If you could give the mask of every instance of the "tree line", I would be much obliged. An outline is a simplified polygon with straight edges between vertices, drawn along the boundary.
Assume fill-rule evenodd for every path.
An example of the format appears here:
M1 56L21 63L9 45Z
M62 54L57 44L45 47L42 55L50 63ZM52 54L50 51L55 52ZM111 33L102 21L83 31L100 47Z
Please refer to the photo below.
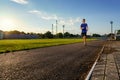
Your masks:
M27 33L23 31L13 30L13 31L3 31L3 32L5 36L12 35L12 36L27 36L28 39L30 37L30 38L41 38L41 39L44 39L44 38L78 38L81 37L81 34L72 34L70 32L65 32L64 34L60 32L60 33L57 33L57 34L52 34L52 32L48 31L44 33L33 33L33 32L29 32L29 33ZM88 37L101 37L102 35L94 33L94 34L91 35L87 35ZM120 30L117 32L120 33ZM22 37L22 38L26 38L26 37ZM21 38L21 37L20 37Z
M72 34L68 32L65 32L64 34L60 32L61 33L53 34L49 31L48 31L44 33L34 33L32 32L26 33L22 31L15 30L13 31L4 31L4 35L8 35L6 36L10 35L14 35L21 36L22 35L23 36L28 35L33 36L37 36L37 38L44 38L42 39L47 38L76 38L81 36L78 34Z

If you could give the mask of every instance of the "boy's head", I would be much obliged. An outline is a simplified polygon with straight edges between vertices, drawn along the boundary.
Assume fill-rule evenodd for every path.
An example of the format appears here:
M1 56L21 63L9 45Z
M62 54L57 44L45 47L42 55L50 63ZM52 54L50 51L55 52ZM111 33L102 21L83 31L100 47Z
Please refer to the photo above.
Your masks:
M86 20L84 19L82 21L84 24Z

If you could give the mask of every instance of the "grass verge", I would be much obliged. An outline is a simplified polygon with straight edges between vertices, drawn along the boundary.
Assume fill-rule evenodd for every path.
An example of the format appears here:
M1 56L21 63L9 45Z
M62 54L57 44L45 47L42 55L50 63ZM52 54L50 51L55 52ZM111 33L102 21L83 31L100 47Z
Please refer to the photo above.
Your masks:
M13 40L0 40L0 53L4 53L17 51L22 50L26 50L38 48L45 47L53 46L62 45L75 43L82 42L82 39L17 39ZM92 41L97 39L87 39L87 41Z

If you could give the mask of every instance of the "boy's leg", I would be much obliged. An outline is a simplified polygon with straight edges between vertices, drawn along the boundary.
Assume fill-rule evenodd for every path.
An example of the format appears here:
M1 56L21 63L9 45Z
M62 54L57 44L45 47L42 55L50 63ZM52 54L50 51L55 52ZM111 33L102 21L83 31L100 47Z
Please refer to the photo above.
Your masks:
M86 36L83 36L84 44L85 46L86 44Z
M86 45L86 33L83 33L81 34L83 38L84 45Z
M83 39L84 41L84 45L86 45L86 34L88 33L84 33Z

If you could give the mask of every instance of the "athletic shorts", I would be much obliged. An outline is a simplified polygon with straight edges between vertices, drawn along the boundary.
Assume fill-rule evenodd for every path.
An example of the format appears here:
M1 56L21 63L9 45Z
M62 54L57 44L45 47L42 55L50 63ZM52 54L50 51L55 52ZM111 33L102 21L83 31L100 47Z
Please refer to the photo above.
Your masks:
M82 38L83 36L87 36L87 33L81 33Z

